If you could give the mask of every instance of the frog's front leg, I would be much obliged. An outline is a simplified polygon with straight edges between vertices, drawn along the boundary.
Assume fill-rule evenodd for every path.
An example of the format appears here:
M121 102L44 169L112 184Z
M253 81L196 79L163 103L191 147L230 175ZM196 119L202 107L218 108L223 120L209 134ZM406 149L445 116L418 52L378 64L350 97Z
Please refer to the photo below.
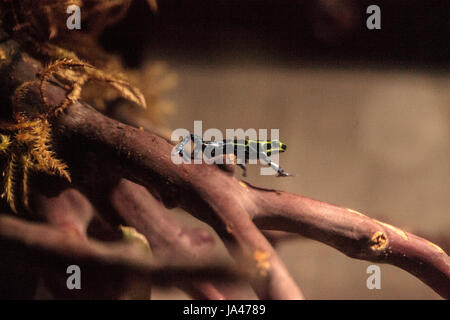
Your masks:
M183 157L186 162L188 162L192 159L194 159L196 155L200 152L203 143L202 139L198 136L194 134L192 134L185 136L185 138L174 148L174 154L178 154ZM187 143L191 141L195 142L194 143L194 149L192 153L190 159L185 152L184 149Z
M191 134L191 140L192 140L194 144L194 148L192 153L191 155L191 159L199 159L199 155L202 149L202 147L204 143L202 139L198 136L194 134Z
M173 155L177 154L183 157L186 162L189 162L190 160L188 156L186 154L184 150L186 144L191 141L191 137L192 136L188 135L184 137L183 140L176 145L172 153Z

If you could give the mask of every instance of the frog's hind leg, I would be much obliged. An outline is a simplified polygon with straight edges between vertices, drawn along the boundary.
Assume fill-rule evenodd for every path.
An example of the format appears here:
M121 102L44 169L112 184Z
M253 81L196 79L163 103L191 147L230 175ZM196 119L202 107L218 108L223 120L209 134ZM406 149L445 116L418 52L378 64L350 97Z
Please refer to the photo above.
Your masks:
M269 156L264 152L259 152L259 158L261 158L274 170L278 173L277 175L278 177L295 176L295 175L285 172L279 165L272 161L271 160ZM250 148L252 152L256 152L258 151L251 146L250 147Z

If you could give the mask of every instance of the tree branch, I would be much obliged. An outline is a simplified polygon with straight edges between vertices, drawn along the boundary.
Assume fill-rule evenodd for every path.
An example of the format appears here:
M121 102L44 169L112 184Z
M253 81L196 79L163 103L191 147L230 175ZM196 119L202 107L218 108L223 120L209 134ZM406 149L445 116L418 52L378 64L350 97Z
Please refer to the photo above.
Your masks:
M441 248L427 240L388 224L366 216L361 213L351 209L336 206L289 193L258 189L253 189L257 196L259 205L255 220L258 226L264 229L274 229L297 233L301 235L324 243L331 246L353 258L395 265L412 274L432 288L443 297L450 298L450 258Z
M124 177L143 185L168 207L179 206L212 226L223 240L231 253L239 261L247 261L253 268L255 276L253 283L255 290L261 298L284 299L299 299L303 296L273 248L253 223L245 205L250 203L242 191L244 187L228 174L212 166L204 165L195 166L177 165L170 160L172 146L163 139L155 135L130 127L108 118L84 105L77 103L68 109L66 114L56 119L53 124L57 136L66 141L59 145L82 145L85 150L94 150L102 159L118 159ZM63 152L69 165L77 163L77 152L66 148ZM55 93L56 100L61 96ZM73 142L67 143L67 138ZM226 189L230 193L223 193Z
M232 250L237 247L240 253L247 257L253 257L257 269L263 265L270 266L262 288L257 288L260 297L270 297L263 294L271 291L271 298L280 298L299 297L299 291L295 289L292 280L267 241L253 224L253 219L263 228L297 232L307 237L321 241L338 249L352 257L393 264L413 274L444 297L450 297L450 264L449 257L435 246L420 238L380 223L349 210L284 192L253 187L238 180L214 166L203 164L194 165L184 164L176 165L171 160L172 145L155 135L137 130L107 118L95 111L80 104L75 104L69 108L68 112L53 122L61 137L76 139L96 150L100 148L112 158L120 159L122 174L132 180L144 185L168 207L179 206L214 227ZM268 257L266 264L256 261L258 256Z
M212 265L187 264L179 259L173 259L172 265L162 264L149 258L149 254L143 251L141 247L124 243L102 243L92 240L87 240L75 234L71 234L53 227L43 224L26 222L20 219L0 214L0 247L2 254L1 264L25 271L54 270L59 273L73 263L81 265L84 272L94 271L100 273L113 275L121 274L136 277L143 281L162 286L171 286L193 281L206 281L213 278L225 281L237 281L243 277L243 273L237 272L223 264L219 263Z
M133 226L148 239L154 255L159 259L166 260L170 260L176 257L186 259L186 261L195 261L201 258L212 262L214 258L211 254L211 250L214 245L214 238L205 230L198 228L187 228L172 217L172 213L170 212L143 187L130 181L122 178L118 183L105 198L111 209L117 215L128 225ZM204 282L193 282L180 285L181 289L185 291L195 299L223 300L225 298L212 283Z

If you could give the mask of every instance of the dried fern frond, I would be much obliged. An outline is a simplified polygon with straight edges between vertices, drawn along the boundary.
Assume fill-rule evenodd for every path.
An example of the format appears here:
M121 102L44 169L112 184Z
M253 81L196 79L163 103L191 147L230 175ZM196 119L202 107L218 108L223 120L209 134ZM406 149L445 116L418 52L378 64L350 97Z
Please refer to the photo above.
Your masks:
M6 197L6 201L14 213L17 213L16 204L15 202L16 196L17 174L19 170L19 165L17 161L17 156L13 153L8 161L5 178L4 185L4 191L2 194L2 198Z
M85 88L94 89L89 84L106 85L109 90L102 90L102 95L98 95L98 90L91 94L99 100L99 105L106 105L120 96L146 109L146 97L152 100L152 113L146 113L149 118L155 117L155 106L160 105L157 95L163 90L167 83L159 87L147 79L154 88L150 95L148 90L145 95L126 80L121 74L127 72L118 58L103 51L97 41L98 37L107 25L114 23L124 17L133 0L67 0L62 1L46 0L0 0L0 21L5 31L21 44L21 48L47 66L42 70L40 79L24 83L17 88L12 98L12 113L16 123L0 123L0 154L6 162L3 185L3 196L13 212L21 211L23 207L28 209L29 195L28 181L31 173L37 171L51 175L57 175L68 181L71 181L68 166L58 158L52 146L52 131L48 120L85 95ZM73 4L78 5L82 11L82 30L75 32L68 30L66 25L67 17L66 7ZM50 105L47 90L49 82L63 87L66 91L65 97L56 105ZM156 10L156 0L146 0L152 8Z
M0 147L0 152L4 154L8 152L7 151L11 143L10 137L6 135L0 134L0 140L1 138Z
M40 126L36 126L32 128L31 132L33 137L35 137L31 148L30 153L35 162L31 168L40 171L44 172L51 175L58 175L64 178L68 181L71 182L70 176L68 172L68 166L60 160L56 158L54 151L51 150L51 129L49 124L45 119Z
M22 195L22 200L25 207L25 208L29 210L29 185L28 187L29 179L29 175L30 171L33 167L33 163L29 154L23 154L21 160L21 164L23 172L22 186L23 190Z
M49 123L46 119L38 118L33 120L29 120L19 114L16 117L17 123L13 124L0 124L0 130L9 131L11 135L0 134L0 151L7 155L6 166L4 173L2 198L4 198L14 213L18 212L19 199L22 199L21 206L29 211L29 176L32 171L37 171L52 175L58 175L70 182L71 180L67 165L57 158L52 148L51 137L51 128ZM18 193L22 195L20 198Z
M146 102L142 93L136 88L130 85L127 81L117 77L114 77L102 71L87 63L70 59L63 59L56 61L45 68L42 73L39 88L42 100L50 109L54 109L58 112L66 107L80 98L83 86L89 81L97 81L108 85L115 89L122 97L131 101L144 108L146 107ZM65 100L55 107L50 106L46 94L46 87L49 81L52 76L56 79L69 87L69 91Z

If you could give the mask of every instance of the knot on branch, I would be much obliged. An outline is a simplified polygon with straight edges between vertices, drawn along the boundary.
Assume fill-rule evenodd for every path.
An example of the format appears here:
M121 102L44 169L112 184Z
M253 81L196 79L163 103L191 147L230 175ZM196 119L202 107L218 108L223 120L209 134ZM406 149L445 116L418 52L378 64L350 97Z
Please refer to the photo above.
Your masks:
M389 241L387 236L384 232L380 231L376 231L372 236L370 240L370 246L373 251L379 251L383 250L388 247Z

